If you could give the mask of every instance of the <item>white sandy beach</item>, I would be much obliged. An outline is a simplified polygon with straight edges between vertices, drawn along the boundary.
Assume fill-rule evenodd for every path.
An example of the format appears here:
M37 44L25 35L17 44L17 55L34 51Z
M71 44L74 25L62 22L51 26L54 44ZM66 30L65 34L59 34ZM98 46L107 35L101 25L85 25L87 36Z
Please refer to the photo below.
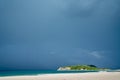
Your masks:
M120 80L120 72L96 72L94 73L78 73L64 74L47 74L32 76L14 76L4 77L0 77L0 80Z

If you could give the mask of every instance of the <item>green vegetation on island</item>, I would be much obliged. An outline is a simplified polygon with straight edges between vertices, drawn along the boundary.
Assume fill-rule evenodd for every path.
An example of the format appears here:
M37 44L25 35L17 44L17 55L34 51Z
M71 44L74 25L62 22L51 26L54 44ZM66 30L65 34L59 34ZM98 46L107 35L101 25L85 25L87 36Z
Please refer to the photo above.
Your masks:
M95 70L106 71L110 69L105 68L98 68L97 66L93 65L71 65L73 66L68 66L60 67L56 70Z

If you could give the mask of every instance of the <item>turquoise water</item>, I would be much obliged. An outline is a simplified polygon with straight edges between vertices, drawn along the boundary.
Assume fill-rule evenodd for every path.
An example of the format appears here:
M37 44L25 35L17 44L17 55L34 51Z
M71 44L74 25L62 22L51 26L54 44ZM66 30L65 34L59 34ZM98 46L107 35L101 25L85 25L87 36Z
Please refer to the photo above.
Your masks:
M58 74L63 73L80 73L93 72L99 72L97 71L63 71L49 70L33 70L27 71L29 70L25 71L0 71L0 75L1 77L6 76L15 76L28 75L32 75L45 74L57 74L60 73Z

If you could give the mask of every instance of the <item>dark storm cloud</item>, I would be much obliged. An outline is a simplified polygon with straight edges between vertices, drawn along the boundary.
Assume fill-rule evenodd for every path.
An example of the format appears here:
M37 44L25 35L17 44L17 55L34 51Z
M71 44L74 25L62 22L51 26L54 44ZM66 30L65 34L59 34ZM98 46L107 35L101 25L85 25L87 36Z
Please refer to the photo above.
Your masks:
M37 1L29 0L22 0L18 1L14 0L8 1L10 0L1 0L0 3L0 61L0 65L1 69L6 68L27 69L25 68L32 69L51 69L61 65L84 64L94 64L105 67L106 66L115 67L113 66L118 67L119 65L119 39L119 32L118 28L120 25L119 21L120 17L119 13L120 11L119 0L63 0L35 0Z
M78 16L82 17L86 17L91 16L94 12L96 10L100 7L101 3L102 2L105 0L90 0L92 1L86 0L68 0L70 1L66 0L62 0L58 2L59 7L60 6L62 11L64 12L62 13L67 13L65 14L70 16L68 17L74 17L72 16L80 17ZM60 3L61 1L61 4L59 4Z

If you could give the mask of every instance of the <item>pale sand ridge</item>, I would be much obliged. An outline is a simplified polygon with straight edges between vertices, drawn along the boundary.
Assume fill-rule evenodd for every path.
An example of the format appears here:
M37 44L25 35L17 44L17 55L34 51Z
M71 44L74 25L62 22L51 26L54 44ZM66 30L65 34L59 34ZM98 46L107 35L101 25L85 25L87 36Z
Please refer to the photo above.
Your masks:
M28 76L12 76L4 77L0 77L0 80L120 80L120 72L96 72L92 73L77 73L63 74L46 74L42 75Z

